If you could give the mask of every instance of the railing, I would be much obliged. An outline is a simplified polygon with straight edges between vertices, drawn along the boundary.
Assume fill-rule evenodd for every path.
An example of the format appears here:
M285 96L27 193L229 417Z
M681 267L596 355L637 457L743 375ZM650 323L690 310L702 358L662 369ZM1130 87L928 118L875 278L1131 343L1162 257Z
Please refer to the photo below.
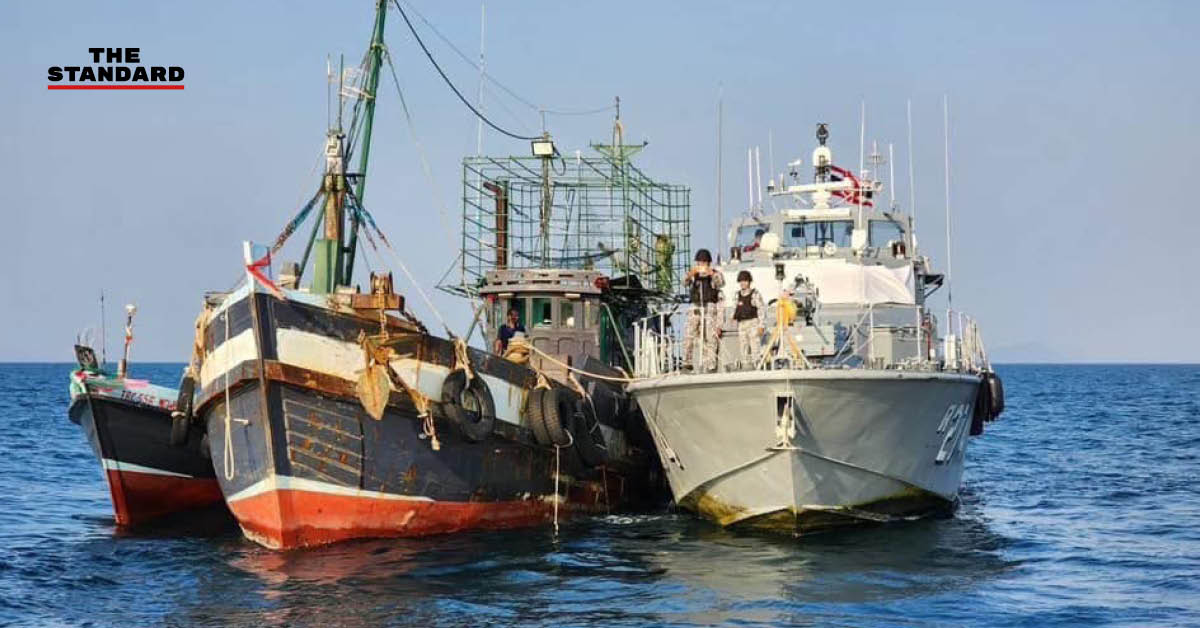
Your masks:
M772 325L768 322L768 342L759 346L758 357L754 364L741 364L737 350L718 351L716 366L718 372L799 368L864 368L964 372L973 373L991 369L977 321L960 312L949 311L946 334L939 338L937 317L922 306L876 308L872 305L865 308L855 322L838 335L832 354L808 355L803 352L798 356L786 336L795 334L799 328L789 327L772 334ZM679 333L687 311L658 313L634 322L634 372L637 377L653 377L683 371L686 347ZM694 340L692 365L698 372L708 363L705 343ZM875 346L878 338L888 338L891 345ZM725 350L732 343L724 342Z

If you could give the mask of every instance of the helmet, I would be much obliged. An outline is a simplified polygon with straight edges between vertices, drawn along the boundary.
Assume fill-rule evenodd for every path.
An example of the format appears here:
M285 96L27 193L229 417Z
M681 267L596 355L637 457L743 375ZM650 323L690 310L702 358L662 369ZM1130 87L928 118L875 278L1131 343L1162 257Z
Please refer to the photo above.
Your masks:
M752 277L748 270L741 270L737 276L737 281L739 282L743 281L752 282Z
M712 258L711 253L706 249L702 248L697 251L695 256L694 261L701 262L705 262L712 263Z

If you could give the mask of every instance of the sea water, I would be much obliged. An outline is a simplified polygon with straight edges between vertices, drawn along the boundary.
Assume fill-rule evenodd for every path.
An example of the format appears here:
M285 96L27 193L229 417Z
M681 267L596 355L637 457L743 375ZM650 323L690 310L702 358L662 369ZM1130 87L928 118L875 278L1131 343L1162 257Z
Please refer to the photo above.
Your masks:
M100 467L78 427L68 421L67 364L0 364L0 624L185 625L556 625L1078 625L1083 624L1200 625L1200 366L999 365L1009 398L1005 415L969 444L961 507L953 517L793 539L729 532L677 511L595 517L563 526L556 536L549 528L397 540L367 540L293 552L268 551L242 538L238 529L215 516L136 534L116 530ZM130 376L174 386L181 365L133 365Z

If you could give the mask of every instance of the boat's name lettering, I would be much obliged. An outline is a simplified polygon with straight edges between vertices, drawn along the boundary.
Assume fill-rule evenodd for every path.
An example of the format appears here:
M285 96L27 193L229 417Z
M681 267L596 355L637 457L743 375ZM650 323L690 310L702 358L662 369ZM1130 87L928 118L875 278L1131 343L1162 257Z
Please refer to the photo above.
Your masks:
M172 401L143 393L135 392L123 389L120 393L121 399L158 407L169 410L174 410L176 404Z
M160 83L167 84L183 82L185 70L179 66L142 66L140 48L103 48L93 47L87 49L91 62L96 65L81 65L49 66L46 78L52 83L62 82L107 84L124 83Z

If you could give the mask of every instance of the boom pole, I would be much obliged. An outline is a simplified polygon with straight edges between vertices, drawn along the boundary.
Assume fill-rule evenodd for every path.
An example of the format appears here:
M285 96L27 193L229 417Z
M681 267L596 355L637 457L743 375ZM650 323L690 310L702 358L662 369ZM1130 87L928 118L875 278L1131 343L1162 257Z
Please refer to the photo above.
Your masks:
M376 0L376 17L369 52L369 70L364 97L365 113L362 140L355 197L360 204L364 196L367 169L369 158L377 90L385 46L383 38L387 11L387 0ZM358 223L357 212L351 215L351 226L348 236L348 243L344 250L345 260L343 264L344 272L342 283L349 286L352 282L353 268L356 255Z

